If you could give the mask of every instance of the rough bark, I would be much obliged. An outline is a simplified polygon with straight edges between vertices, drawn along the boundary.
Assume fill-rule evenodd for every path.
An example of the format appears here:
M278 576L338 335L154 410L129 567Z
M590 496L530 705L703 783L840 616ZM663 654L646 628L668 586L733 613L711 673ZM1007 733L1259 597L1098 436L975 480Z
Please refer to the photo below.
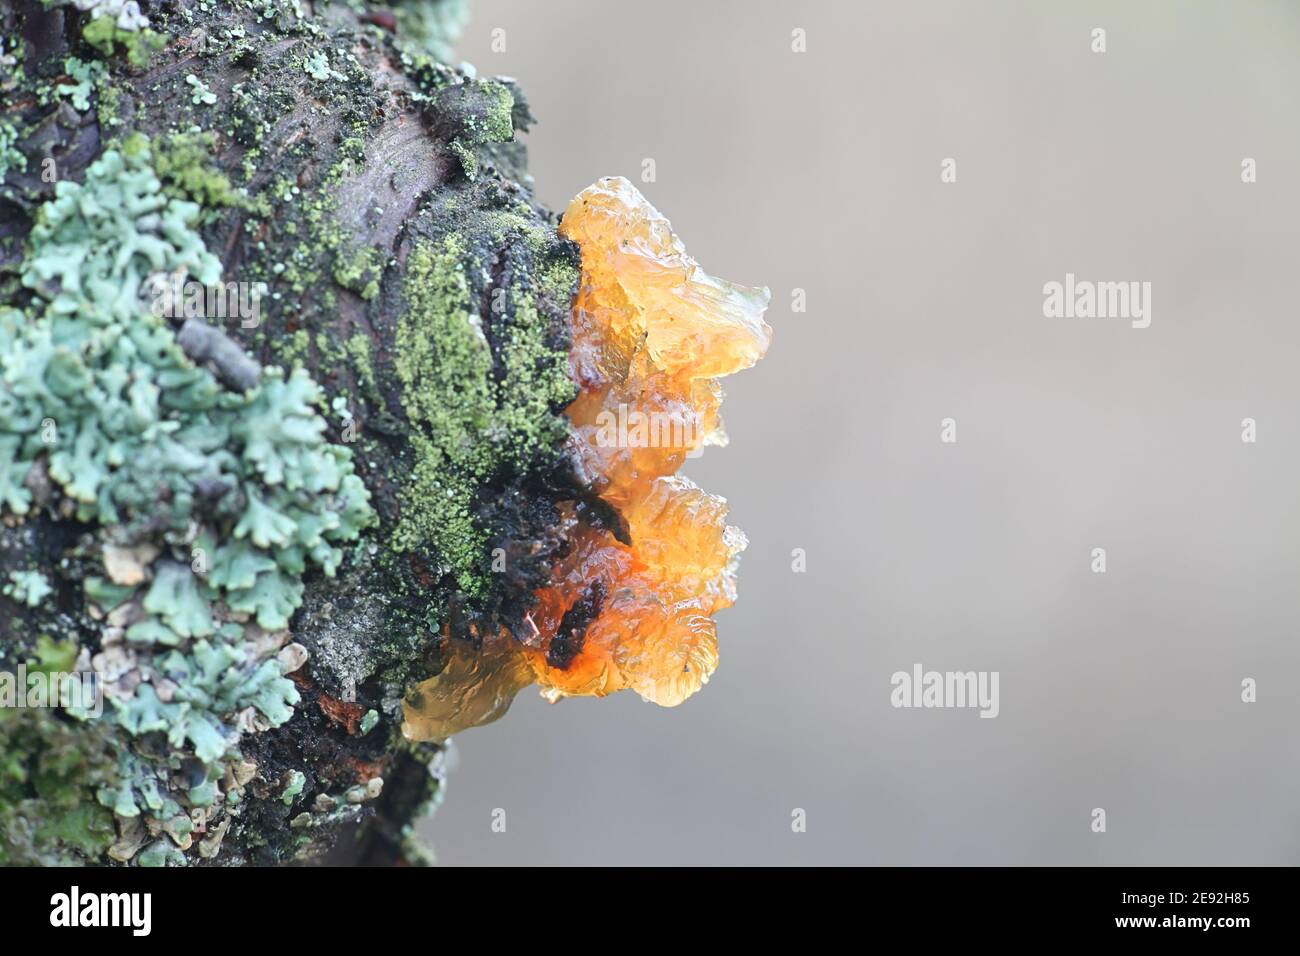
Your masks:
M0 308L31 322L53 293L23 280L34 228L61 182L81 183L105 151L138 148L143 135L164 191L202 206L196 228L226 282L266 283L259 324L181 316L170 324L183 351L231 394L246 392L271 367L306 369L323 391L324 441L349 448L375 514L331 576L310 565L301 573L302 598L277 646L298 697L288 721L269 727L248 707L242 734L231 729L240 716L213 712L231 744L218 760L202 761L163 729L124 731L111 698L99 720L78 721L59 711L11 715L0 729L0 860L23 863L391 863L422 858L410 837L412 823L442 787L439 747L402 740L400 698L412 681L437 671L440 629L514 623L563 538L555 531L555 501L583 497L560 452L561 434L548 425L566 399L553 381L567 348L567 310L576 279L577 250L556 237L553 217L533 200L518 134L531 119L514 82L480 80L437 61L438 23L455 18L454 3L142 3L150 32L93 26L97 11L70 3L0 0L9 72L0 74L0 119L13 141L0 199ZM38 572L53 591L33 603L20 586L0 595L0 667L59 666L105 652L105 610L87 596L87 580L105 574L105 544L159 550L146 573L156 581L162 561L186 562L197 538L176 529L81 519L41 457L21 477L34 502L25 516L0 507L0 584ZM188 835L146 809L136 818L116 813L112 798L124 748L157 766L163 789L197 825ZM489 363L456 371L453 354L434 353L434 370L404 363L412 335L436 339L450 301L477 322L490 353ZM493 447L461 467L443 450L439 407L486 386L492 411L468 433ZM447 533L443 511L420 517L430 486L466 501L465 539ZM217 519L239 490L197 488L223 502L190 522L228 533L234 519ZM204 773L215 782L216 801L203 808L189 799ZM412 259L431 250L442 255L413 288ZM520 396L546 378L551 397ZM213 600L219 618L248 622ZM492 554L507 556L504 573L492 573Z

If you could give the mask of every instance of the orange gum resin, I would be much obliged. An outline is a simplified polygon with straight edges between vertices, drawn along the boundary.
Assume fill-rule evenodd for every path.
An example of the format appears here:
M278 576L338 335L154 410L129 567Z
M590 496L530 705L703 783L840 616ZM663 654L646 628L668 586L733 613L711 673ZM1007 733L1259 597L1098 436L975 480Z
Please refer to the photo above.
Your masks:
M772 334L762 317L770 297L767 290L737 286L709 276L689 257L668 223L626 179L609 177L584 190L567 207L559 231L581 248L582 278L572 311L571 375L581 391L565 411L570 423L569 446L577 473L625 522L629 543L578 519L572 507L561 508L572 546L552 570L551 584L535 593L536 603L519 635L493 634L476 642L448 639L447 664L439 675L417 686L405 703L407 736L435 740L502 715L517 690L536 682L547 699L608 694L626 688L663 707L679 704L706 683L719 662L713 613L734 603L736 561L747 540L739 530L726 524L726 502L676 473L688 454L705 445L726 444L719 412L723 393L716 379L752 366L765 352Z

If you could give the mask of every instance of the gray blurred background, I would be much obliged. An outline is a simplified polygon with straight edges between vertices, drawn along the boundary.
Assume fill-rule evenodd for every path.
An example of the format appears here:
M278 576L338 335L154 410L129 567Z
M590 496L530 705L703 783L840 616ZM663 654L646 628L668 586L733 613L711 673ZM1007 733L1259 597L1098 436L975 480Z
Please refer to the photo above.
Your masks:
M485 73L519 78L540 122L527 137L538 195L555 209L601 175L627 175L667 217L708 272L772 290L773 347L761 365L726 381L729 446L688 463L687 474L731 502L733 520L749 534L737 606L720 614L721 665L707 689L672 711L627 694L548 705L527 690L501 722L462 735L445 802L423 831L445 864L1300 864L1300 665L1296 585L1300 580L1300 323L1300 4L1292 2L764 2L476 0L459 53ZM1001 714L891 708L889 675L919 662L928 669L1000 671ZM1152 282L1152 326L1138 331L1122 319L1044 319L1042 286L1070 271L1083 279ZM958 443L941 444L939 421L956 418ZM1092 548L1107 548L1108 573L1090 572ZM1241 442L1242 418L1258 420L1258 443ZM1090 52L1092 28L1107 29L1107 53ZM957 183L939 182L944 157L957 159ZM1244 677L1258 680L1258 703L1240 701ZM1242 184L1242 158L1257 160L1258 183ZM791 573L791 549L807 550L807 573ZM1107 833L1090 831L1092 808L1106 808ZM807 53L791 52L792 29L806 29ZM807 312L791 312L793 288L806 289ZM807 832L791 832L792 809L806 810ZM644 158L655 159L657 182L640 182ZM493 29L505 29L506 53L491 52ZM506 810L506 833L492 832L494 809Z

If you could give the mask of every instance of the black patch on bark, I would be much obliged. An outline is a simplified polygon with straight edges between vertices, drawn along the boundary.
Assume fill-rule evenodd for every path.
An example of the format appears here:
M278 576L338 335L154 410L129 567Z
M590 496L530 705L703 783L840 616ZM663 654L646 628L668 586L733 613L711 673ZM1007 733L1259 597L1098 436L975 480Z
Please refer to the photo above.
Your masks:
M549 666L562 670L568 668L583 646L587 629L602 609L606 594L604 582L598 578L590 584L579 600L572 605L562 618L556 633L547 650L547 662Z

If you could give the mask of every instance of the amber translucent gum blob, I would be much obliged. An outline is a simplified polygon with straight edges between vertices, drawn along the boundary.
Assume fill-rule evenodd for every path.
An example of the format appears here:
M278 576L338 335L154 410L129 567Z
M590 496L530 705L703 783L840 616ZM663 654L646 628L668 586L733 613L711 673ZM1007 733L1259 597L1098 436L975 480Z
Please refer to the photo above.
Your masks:
M752 366L765 352L772 334L762 317L770 297L768 290L740 287L709 276L689 257L667 222L626 179L609 177L584 190L567 207L559 231L581 248L582 276L572 315L571 375L581 391L565 411L570 423L569 448L579 475L624 518L630 544L621 543L608 531L582 524L567 510L572 546L552 570L552 584L538 591L521 633L443 637L444 670L413 688L404 703L406 735L414 740L440 739L501 716L518 690L535 682L552 702L566 696L601 696L627 688L664 707L679 704L705 684L719 662L713 613L734 603L736 560L747 541L739 530L726 524L726 502L675 473L689 453L703 445L725 443L719 411L723 393L715 379Z

